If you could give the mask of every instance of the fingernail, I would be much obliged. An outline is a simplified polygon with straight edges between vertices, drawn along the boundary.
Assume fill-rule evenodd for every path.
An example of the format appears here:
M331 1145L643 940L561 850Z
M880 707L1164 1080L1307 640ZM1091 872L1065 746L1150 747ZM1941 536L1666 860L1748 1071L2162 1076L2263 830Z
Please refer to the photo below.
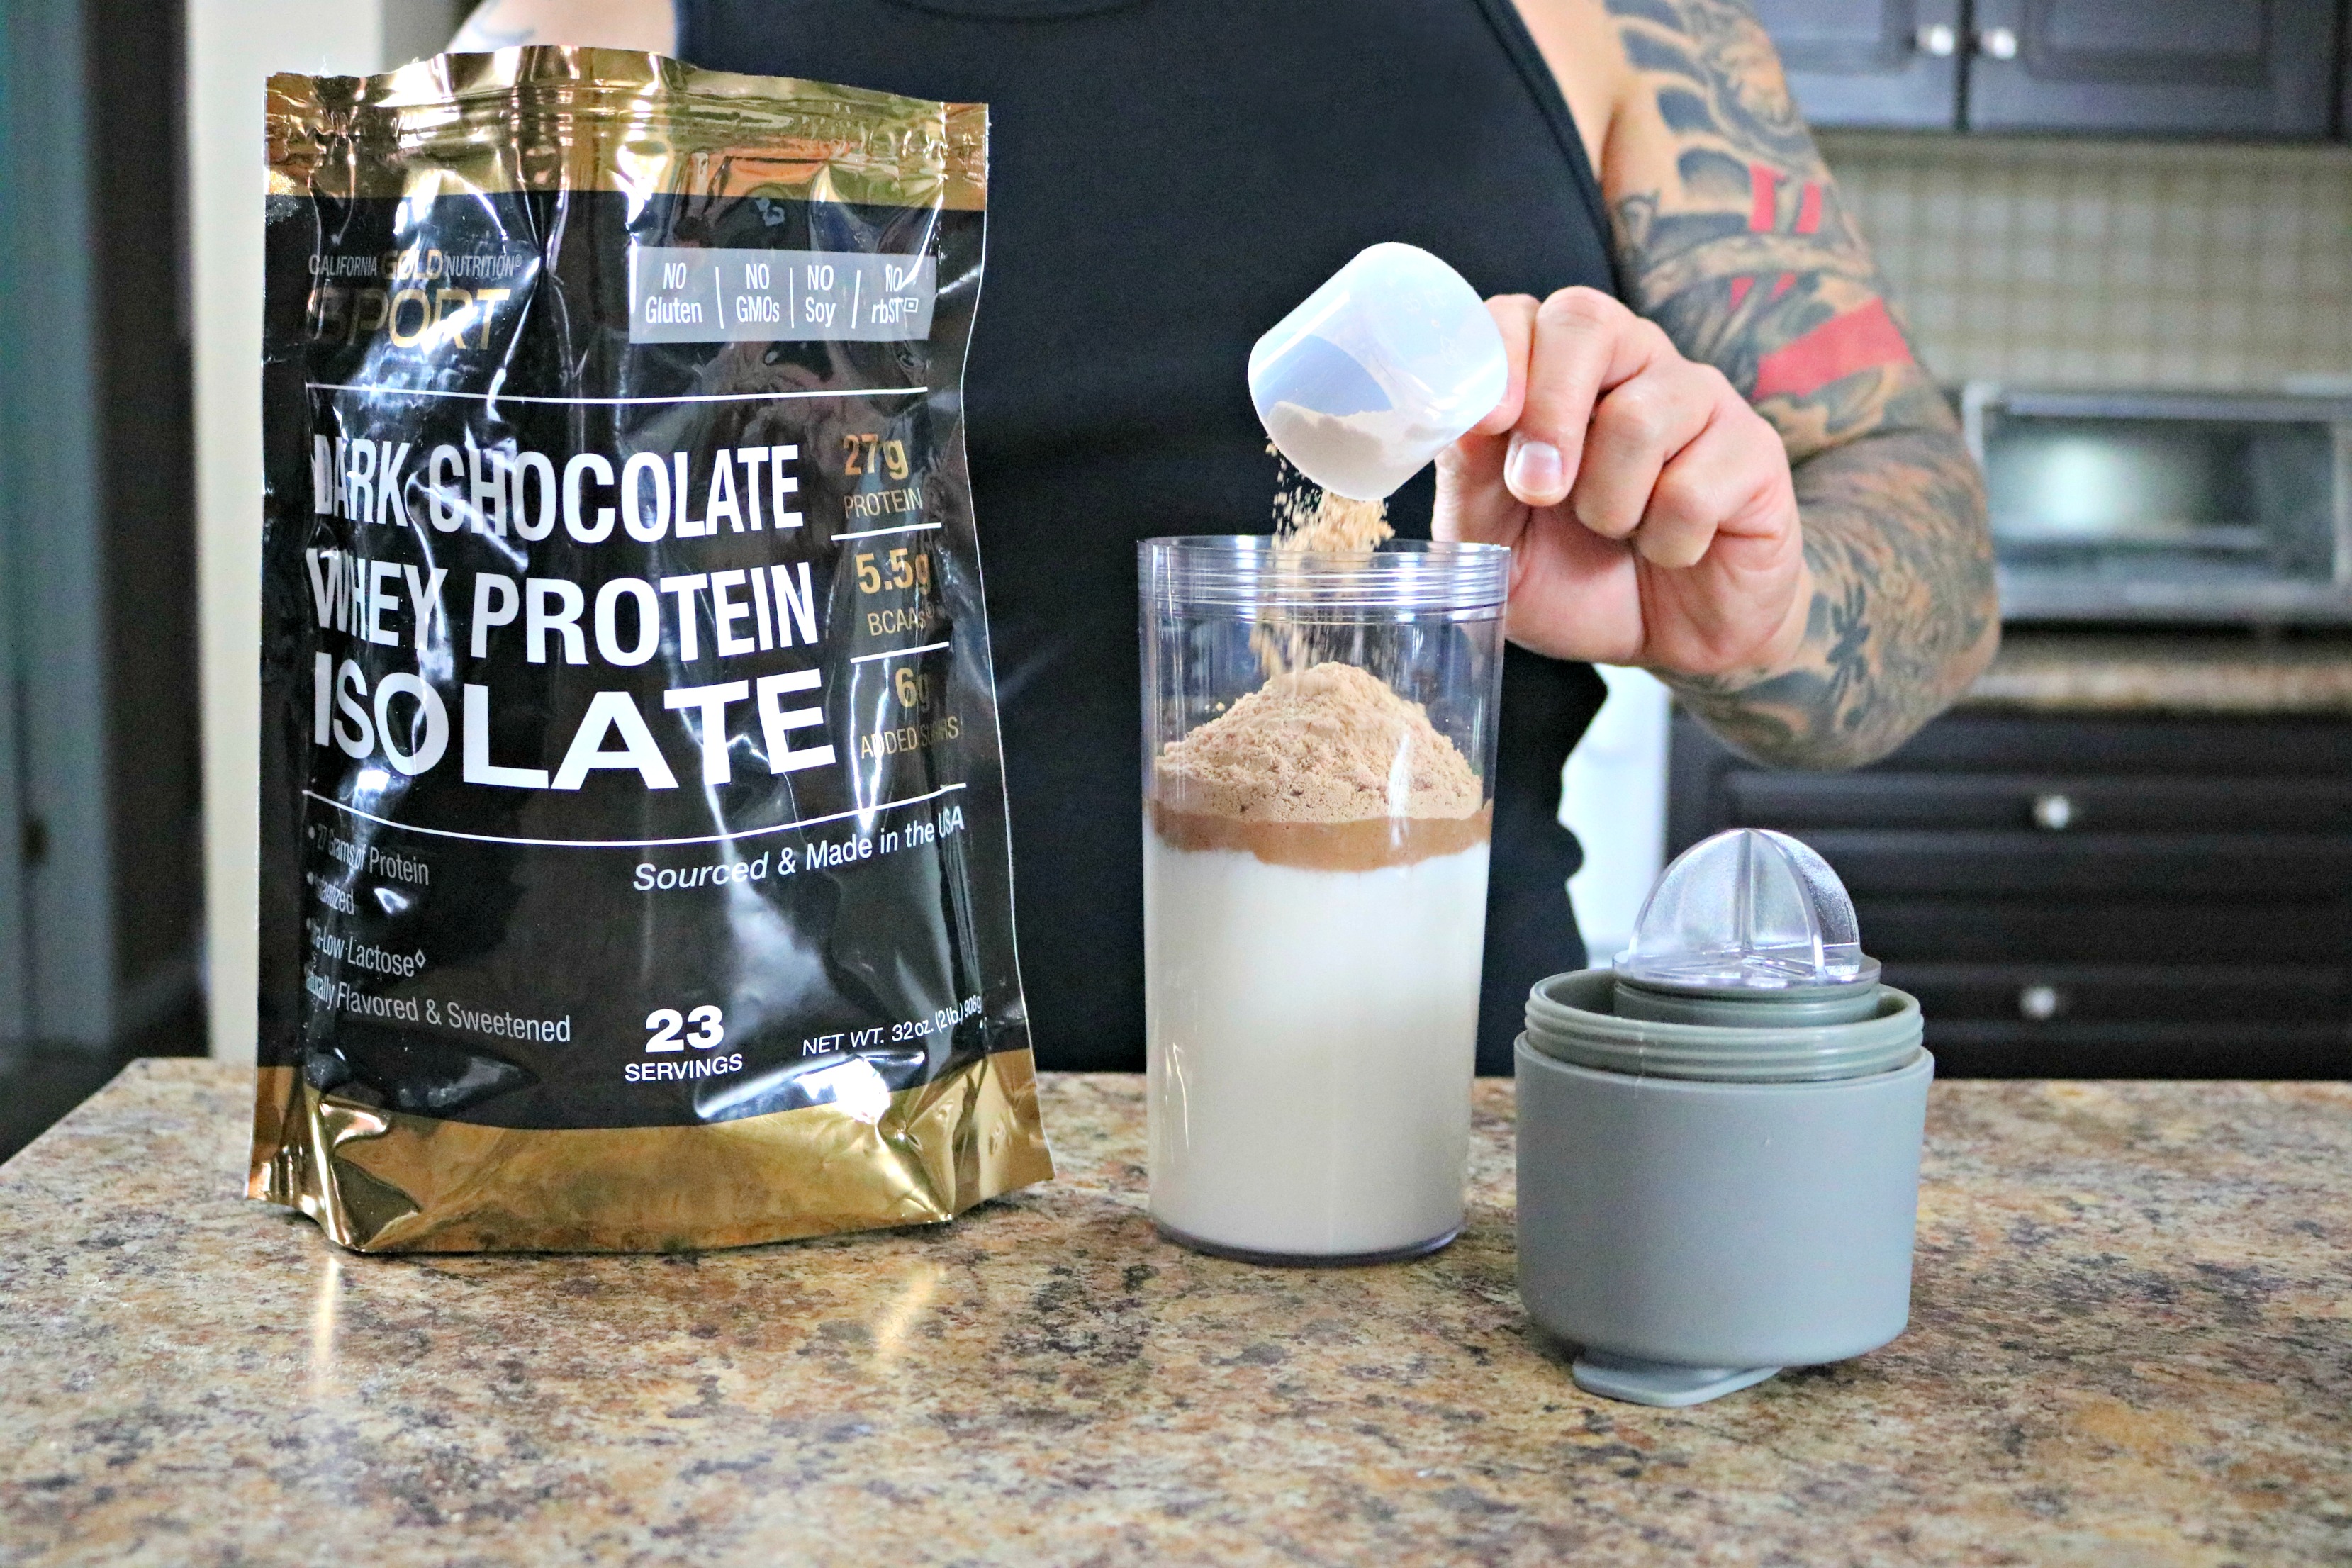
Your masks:
M1522 500L1556 499L1562 487L1563 464L1559 448L1549 443L1514 435L1507 459L1506 479L1509 489Z

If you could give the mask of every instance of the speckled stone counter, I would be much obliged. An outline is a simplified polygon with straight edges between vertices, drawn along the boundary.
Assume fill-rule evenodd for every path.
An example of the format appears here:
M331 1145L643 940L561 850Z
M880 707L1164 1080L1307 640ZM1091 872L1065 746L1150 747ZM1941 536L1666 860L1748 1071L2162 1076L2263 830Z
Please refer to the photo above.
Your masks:
M1994 663L1963 698L1964 706L2047 711L2197 714L2352 716L2352 638L2332 637L2265 644L2252 637L2046 633L2009 630Z
M238 1198L248 1079L209 1063L145 1061L0 1171L0 1563L450 1564L1727 1563L2224 1563L2352 1562L2352 1088L2338 1085L1944 1083L1934 1091L1913 1328L1888 1350L1681 1413L1601 1403L1570 1385L1561 1349L1533 1335L1512 1289L1509 1085L1481 1084L1471 1226L1434 1259L1362 1271L1272 1272L1186 1253L1157 1240L1145 1216L1138 1081L1048 1077L1043 1102L1065 1176L944 1227L695 1257L361 1257L340 1254L307 1223Z

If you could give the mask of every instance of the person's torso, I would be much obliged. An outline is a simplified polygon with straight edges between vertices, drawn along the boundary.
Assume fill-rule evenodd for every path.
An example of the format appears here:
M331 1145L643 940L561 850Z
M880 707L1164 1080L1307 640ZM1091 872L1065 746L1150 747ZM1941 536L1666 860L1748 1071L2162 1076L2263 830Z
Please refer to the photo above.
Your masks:
M1140 1063L1139 805L1134 542L1156 534L1265 531L1276 471L1248 399L1243 371L1254 339L1358 250L1381 240L1405 240L1445 258L1483 293L1613 286L1601 200L1568 110L1507 0L680 0L678 54L697 64L991 105L987 268L966 383L967 426L1013 803L1022 954L1042 1061L1051 1067ZM1590 671L1521 658L1512 679L1545 731L1533 757L1498 771L1496 876L1509 876L1513 834L1542 831L1556 803L1558 766L1599 700ZM1426 535L1431 482L1424 474L1391 503L1401 533Z

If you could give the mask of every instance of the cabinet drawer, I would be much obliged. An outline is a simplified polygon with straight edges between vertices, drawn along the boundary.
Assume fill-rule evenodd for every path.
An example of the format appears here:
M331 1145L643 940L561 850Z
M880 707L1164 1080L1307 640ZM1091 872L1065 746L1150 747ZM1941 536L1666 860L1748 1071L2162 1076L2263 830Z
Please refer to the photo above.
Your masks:
M1866 950L1887 964L2029 964L2044 963L2143 966L2158 964L2218 965L2233 963L2337 968L2352 948L2352 918L2339 906L2136 900L2118 904L2090 904L2069 899L2024 902L1991 899L1858 898L1857 917Z
M1893 772L1954 772L2028 774L2155 774L2345 778L2352 775L2352 725L2340 719L2052 716L1962 710L1931 723L1876 767ZM1678 714L1702 757L1708 751L1728 756L1694 721Z
M2334 79L2335 8L2323 0L1977 0L1971 18L1982 44L1969 64L1967 121L1971 130L2318 138L2327 134Z
M2252 1079L2332 1079L2352 1076L2352 1053L2341 1024L2322 1022L2280 1025L2031 1024L1937 1019L1927 1021L1925 1044L1937 1058L1938 1073L1949 1077Z
M1901 5L1811 0L1757 0L1755 10L1779 53L1790 91L1811 126L1955 130L1958 120L1961 18L1959 0L1905 0Z
M2352 887L2352 835L2083 835L1986 831L1831 830L1808 833L1804 838L1830 862L1856 899L1896 895L1984 895L2061 898L2087 902L2128 897L2186 900L2214 899L2278 904L2336 902Z
M1922 995L1928 1043L1948 1076L2328 1077L2352 1075L2352 722L2338 719L2051 714L1974 709L1942 717L1882 763L1847 775L1768 773L1732 755L1685 713L1673 721L1668 847L1672 853L1728 826L1790 830L1822 853L1853 893L1865 949L1885 963L1888 979Z
M2038 833L2167 832L2213 834L2243 831L2296 834L2352 833L2352 780L2264 777L2108 777L1882 772L1822 775L1740 771L1728 773L1721 784L1732 825L1777 827L1794 832L1837 827L2007 830L2031 829Z
M1885 980L1918 997L1928 1018L2060 1026L2109 1023L2246 1025L2292 1025L2345 1014L2345 976L2336 969L2198 964L2101 965L2038 962L1982 964L1926 963L1886 964Z
M2328 721L2060 717L1966 710L1937 720L1886 760L1857 773L1826 774L1764 771L1734 756L1686 714L1676 713L1671 729L1669 853L1732 825L1783 828L1811 838L1825 830L1853 828L2068 836L2104 833L2344 835L2352 838L2352 721Z

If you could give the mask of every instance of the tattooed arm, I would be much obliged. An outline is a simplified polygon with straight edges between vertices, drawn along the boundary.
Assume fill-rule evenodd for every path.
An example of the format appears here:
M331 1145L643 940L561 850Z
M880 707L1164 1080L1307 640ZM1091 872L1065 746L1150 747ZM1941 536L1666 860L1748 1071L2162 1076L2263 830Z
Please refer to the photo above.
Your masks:
M1516 367L1506 405L1449 456L1441 473L1440 531L1517 544L1511 635L1543 652L1651 667L1725 740L1759 759L1795 766L1853 766L1887 752L1958 695L1991 658L1999 626L1979 479L1945 402L1911 353L1864 244L1788 95L1770 45L1741 0L1521 0L1532 33L1559 78L1602 177L1625 293L1637 316L1589 289L1492 302Z

